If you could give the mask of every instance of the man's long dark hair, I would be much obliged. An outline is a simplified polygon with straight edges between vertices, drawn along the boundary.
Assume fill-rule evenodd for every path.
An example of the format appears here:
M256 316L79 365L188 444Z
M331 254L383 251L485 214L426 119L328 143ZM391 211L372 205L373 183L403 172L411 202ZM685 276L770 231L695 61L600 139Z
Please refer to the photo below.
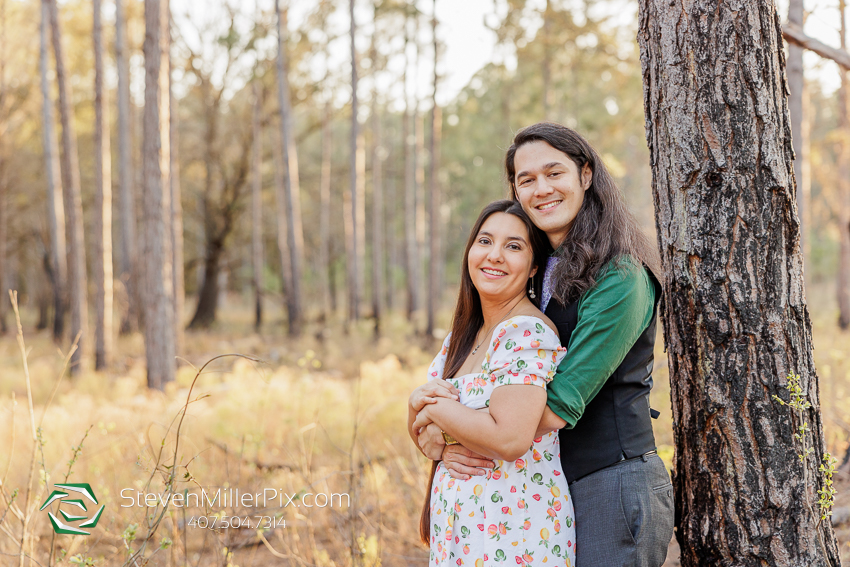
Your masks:
M583 203L565 238L556 251L559 261L552 277L552 296L565 306L575 301L595 283L602 270L612 261L619 261L625 256L631 256L635 263L644 265L657 277L660 273L660 262L657 250L642 231L637 221L628 209L623 195L595 150L580 134L560 124L541 122L518 131L505 157L505 168L513 199L517 201L515 157L517 150L525 144L541 141L566 154L577 166L580 178L585 164L592 170L591 184L585 192Z
M536 273L531 279L531 285L536 297L530 301L539 306L539 299L542 293L542 281L545 264L550 248L544 233L536 227L518 202L511 200L500 200L489 204L481 212L470 233L461 264L461 283L451 329L451 338L448 348L442 379L454 377L473 349L476 337L484 322L479 294L472 281L468 265L468 255L483 225L490 216L496 213L504 213L512 215L520 219L527 229L529 245L533 256L532 265L539 267ZM420 518L420 535L422 542L428 545L430 541L430 491L438 464L433 461L427 486L428 490Z

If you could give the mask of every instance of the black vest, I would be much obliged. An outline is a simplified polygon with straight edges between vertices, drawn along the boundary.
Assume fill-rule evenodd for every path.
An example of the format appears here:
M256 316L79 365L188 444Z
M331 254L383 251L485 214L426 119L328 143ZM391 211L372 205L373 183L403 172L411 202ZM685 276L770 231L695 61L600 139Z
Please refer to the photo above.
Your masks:
M572 482L626 458L633 458L656 449L651 423L649 396L652 385L653 354L656 331L656 311L661 292L660 286L651 272L647 270L650 280L656 288L656 297L651 322L627 353L622 363L607 380L599 392L586 406L584 413L572 429L564 428L559 433L561 461L568 482ZM578 300L565 307L553 298L547 306L545 313L557 327L562 345L568 346L578 319Z

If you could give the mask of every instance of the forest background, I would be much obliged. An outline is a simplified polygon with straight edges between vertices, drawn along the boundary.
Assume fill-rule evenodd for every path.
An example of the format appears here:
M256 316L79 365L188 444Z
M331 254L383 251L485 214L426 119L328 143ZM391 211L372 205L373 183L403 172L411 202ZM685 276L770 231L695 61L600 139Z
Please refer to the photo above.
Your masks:
M179 195L182 246L172 238L171 268L183 267L175 298L174 344L180 361L173 381L150 382L141 314L151 312L133 286L144 241L144 4L125 2L129 103L127 129L119 132L119 90L115 6L103 4L103 54L114 194L111 230L115 309L106 333L115 343L95 370L96 285L99 205L95 103L95 54L92 3L72 0L57 5L74 128L79 146L79 181L89 308L72 377L60 378L73 341L68 326L56 334L48 180L39 59L42 4L31 0L0 0L0 248L1 289L17 289L29 369L23 369L11 305L4 296L0 310L0 467L6 511L0 523L0 553L95 561L99 564L121 564L148 541L153 564L269 565L283 556L292 564L407 564L427 561L414 530L427 470L403 429L407 393L419 382L450 321L462 251L470 227L483 205L506 194L501 161L514 131L545 118L574 127L595 144L647 233L655 234L634 4L618 1L498 0L478 14L493 37L492 54L461 88L446 84L453 69L439 13L430 2L358 2L354 8L357 103L353 102L349 4L337 1L293 2L284 37L293 129L282 133L276 14L272 4L171 5L172 195ZM805 267L827 443L833 455L846 456L850 429L850 335L838 327L839 184L838 67L807 55L805 166L803 173ZM206 369L192 392L190 405L176 456L183 488L235 486L247 491L276 486L295 492L347 493L352 501L346 508L276 510L288 523L261 536L245 528L216 531L191 525L193 515L246 516L246 508L169 513L154 525L144 510L119 508L122 488L168 490L164 467L178 436L170 424L187 399L197 365L230 351L258 359L222 358ZM45 499L48 481L89 482L108 508L92 537L53 536L47 517L30 510ZM656 426L660 455L672 469L672 429L666 360L659 337L652 405L663 412ZM297 148L300 213L286 200L283 143ZM809 16L822 40L836 45L835 6L817 5ZM52 102L59 98L53 61L45 70ZM121 216L123 186L131 197L130 217ZM844 556L850 555L850 532L838 530ZM127 247L126 224L134 224L138 240ZM293 255L304 257L300 277L293 275ZM293 327L293 295L304 317ZM128 163L119 153L122 137L129 142ZM352 137L352 107L357 107L357 130ZM303 244L294 230L303 225Z

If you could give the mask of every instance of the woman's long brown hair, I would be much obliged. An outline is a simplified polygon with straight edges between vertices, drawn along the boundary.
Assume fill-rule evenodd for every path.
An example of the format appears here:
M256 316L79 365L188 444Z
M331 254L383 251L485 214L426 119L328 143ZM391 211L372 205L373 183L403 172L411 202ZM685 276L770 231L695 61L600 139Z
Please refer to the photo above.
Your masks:
M521 129L516 135L506 154L505 163L506 175L513 197L517 202L515 156L518 149L525 144L542 141L567 155L581 172L586 164L592 171L591 184L585 193L584 200L567 236L558 248L556 255L560 259L553 273L552 296L564 306L576 300L593 285L603 269L612 261L619 261L625 256L631 256L636 263L645 265L656 277L660 274L660 260L657 249L643 233L637 221L628 208L623 195L597 153L587 140L570 128L554 123L543 122Z
M489 204L482 211L472 229L465 248L461 265L461 283L451 329L451 340L448 347L447 356L442 378L447 379L453 377L465 362L474 345L475 339L484 322L479 294L473 284L468 265L468 257L470 249L475 242L482 226L491 215L497 213L511 214L521 220L527 229L530 248L533 256L533 266L539 267L536 273L531 279L531 285L536 297L530 301L539 306L539 298L542 294L542 285L546 260L551 249L544 233L536 227L517 201L501 200ZM438 464L435 460L432 464L428 484L428 489L420 518L419 532L421 540L426 545L430 545L430 508L431 488Z

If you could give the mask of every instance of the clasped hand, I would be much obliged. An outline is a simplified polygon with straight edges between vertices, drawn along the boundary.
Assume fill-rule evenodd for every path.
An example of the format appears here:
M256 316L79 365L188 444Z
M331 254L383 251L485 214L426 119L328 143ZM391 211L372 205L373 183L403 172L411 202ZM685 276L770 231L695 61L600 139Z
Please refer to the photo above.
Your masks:
M414 390L409 399L410 408L416 413L416 418L412 426L413 430L417 437L416 441L425 456L431 460L437 461L442 460L446 468L452 477L460 479L468 479L472 475L479 476L487 474L485 469L493 469L495 465L494 461L458 445L446 446L440 427L433 422L429 415L427 406L437 403L439 397L459 401L459 391L447 381L440 379L430 381Z

